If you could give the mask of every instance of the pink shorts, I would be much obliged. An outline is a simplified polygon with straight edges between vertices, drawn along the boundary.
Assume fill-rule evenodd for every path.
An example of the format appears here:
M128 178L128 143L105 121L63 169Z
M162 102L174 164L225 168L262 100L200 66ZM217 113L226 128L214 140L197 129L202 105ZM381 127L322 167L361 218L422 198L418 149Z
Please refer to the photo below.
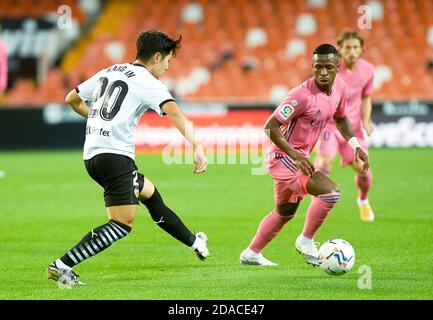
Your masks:
M276 205L291 203L296 203L308 195L307 184L309 177L304 175L296 166L293 160L285 154L279 152L271 151L266 154L266 159L265 161L268 172L274 179L274 197Z
M334 158L335 158L339 152L341 155L341 165L345 166L351 163L354 159L354 151L347 142L338 131L336 128L332 129L326 127L321 134L319 142L318 150L318 154ZM368 145L365 139L362 131L360 132L355 132L356 137L357 137L362 149L368 154Z

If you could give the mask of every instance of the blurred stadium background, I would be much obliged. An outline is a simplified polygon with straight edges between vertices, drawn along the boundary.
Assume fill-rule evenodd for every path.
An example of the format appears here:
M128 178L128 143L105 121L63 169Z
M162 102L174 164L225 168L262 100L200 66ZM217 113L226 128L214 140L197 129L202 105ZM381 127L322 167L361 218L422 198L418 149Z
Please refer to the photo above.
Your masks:
M0 0L0 136L0 216L6 223L0 223L0 270L2 287L0 299L123 299L404 299L432 299L433 286L431 238L433 205L430 199L433 192L431 159L433 154L433 0L106 0ZM192 176L190 166L166 166L158 152L169 143L182 144L181 135L166 120L149 111L141 120L136 130L136 145L140 151L157 151L156 155L137 156L137 164L158 186L167 201L182 217L187 225L207 231L213 256L209 263L201 264L183 247L157 228L147 215L140 214L128 240L78 267L78 272L90 286L76 290L53 290L54 284L44 280L44 271L48 263L60 254L91 226L100 224L105 218L100 188L86 175L81 159L86 122L63 103L66 93L99 70L115 63L134 61L136 34L151 28L159 29L173 36L183 35L182 47L163 80L210 145L216 141L236 147L255 142L253 132L261 132L264 122L289 89L310 76L311 50L323 41L335 44L337 36L345 29L355 29L365 38L365 58L376 66L372 114L375 130L370 138L372 163L375 179L370 197L378 220L369 225L359 221L352 173L335 165L332 176L345 193L320 235L319 242L337 236L350 241L357 251L357 266L371 266L373 273L373 290L359 290L357 270L337 280L307 266L293 248L294 237L302 227L308 199L302 203L296 218L268 248L265 256L282 264L273 271L252 269L239 265L239 254L256 230L258 222L273 205L272 180L267 176L252 176L250 165L210 166L206 175ZM5 76L4 57L7 61L7 83Z
M101 69L118 62L132 62L135 56L135 41L138 33L154 27L174 36L181 34L183 38L182 47L163 80L174 94L186 112L195 117L195 123L202 127L261 126L271 110L280 102L290 88L310 76L311 51L317 44L325 42L335 44L337 36L345 29L357 30L365 39L365 58L376 66L373 119L377 129L371 140L372 146L433 146L433 0L374 0L370 1L316 0L232 1L188 0L106 0L67 1L53 0L3 0L0 4L0 41L5 44L8 52L8 83L0 98L0 149L81 147L84 122L64 106L64 97L69 90ZM169 140L152 140L168 122L150 114L141 122L137 132L137 145L142 148L159 147ZM23 124L28 130L14 134L12 118ZM59 142L59 134L66 138Z

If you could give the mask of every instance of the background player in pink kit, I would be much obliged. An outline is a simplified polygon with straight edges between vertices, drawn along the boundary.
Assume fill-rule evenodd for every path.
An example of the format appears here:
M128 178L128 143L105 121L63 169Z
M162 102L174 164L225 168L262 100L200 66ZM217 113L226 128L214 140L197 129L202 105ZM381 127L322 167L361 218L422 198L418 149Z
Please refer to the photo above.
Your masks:
M373 89L374 67L365 60L360 58L362 54L364 40L357 32L347 31L341 34L337 41L339 48L339 52L342 58L342 64L337 75L340 78L347 84L347 104L346 113L347 117L351 123L353 130L360 143L361 147L368 153L366 140L362 128L364 128L367 135L371 134L373 130L371 123L371 94ZM322 133L319 143L318 154L315 160L315 163L319 170L327 175L330 173L334 159L340 152L342 159L342 165L345 166L349 164L356 170L355 181L358 188L358 203L361 221L374 221L374 213L368 201L368 193L370 189L372 181L372 176L371 169L364 173L354 160L354 156L351 148L338 131L332 120L326 127Z
M322 44L313 51L313 76L289 92L287 97L278 107L267 121L265 125L265 129L273 143L266 154L266 163L268 171L274 179L274 187L275 207L261 222L255 236L247 248L240 254L240 262L244 264L263 265L272 266L276 264L263 257L261 252L264 248L280 231L287 222L292 219L302 199L309 193L314 197L307 211L306 219L302 233L297 238L295 242L296 249L304 256L309 264L319 265L319 253L314 243L314 238L317 231L339 199L340 194L337 186L331 179L321 172L316 170L309 160L309 156L327 122L333 118L340 132L354 149L355 159L361 163L364 171L368 170L368 156L361 148L345 115L345 94L346 87L343 81L335 78L339 67L339 58L337 50L331 44Z

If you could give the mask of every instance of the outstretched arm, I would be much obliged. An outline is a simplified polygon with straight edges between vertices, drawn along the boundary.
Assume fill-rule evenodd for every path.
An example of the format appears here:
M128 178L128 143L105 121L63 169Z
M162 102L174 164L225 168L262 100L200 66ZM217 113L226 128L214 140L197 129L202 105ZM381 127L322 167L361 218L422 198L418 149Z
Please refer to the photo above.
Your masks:
M367 96L362 99L361 109L362 115L363 126L366 131L367 135L370 136L373 131L373 127L371 121L372 104L370 96Z
M203 146L193 132L193 125L191 121L185 116L177 104L173 101L169 101L162 106L162 110L170 119L175 126L179 131L187 140L193 147L194 151L194 166L193 173L200 173L205 171L208 163L205 155Z
M289 144L283 135L280 128L281 124L277 118L273 115L271 115L265 124L264 129L265 129L265 133L269 136L273 143L291 158L293 159L298 167L305 175L312 176L315 170L313 164L306 158L302 156L292 147Z
M88 117L89 109L89 108L86 103L82 100L78 94L75 89L70 91L67 95L65 99L65 102L77 113L83 117L86 118Z
M358 162L361 160L363 161L363 171L366 172L369 167L368 157L366 153L362 150L358 141L354 133L351 125L346 116L339 118L335 116L333 118L338 130L349 144L355 151L355 161Z
M337 128L347 142L350 138L355 137L352 127L347 117L346 116L339 118L341 117L338 117L334 116L334 121L337 127Z

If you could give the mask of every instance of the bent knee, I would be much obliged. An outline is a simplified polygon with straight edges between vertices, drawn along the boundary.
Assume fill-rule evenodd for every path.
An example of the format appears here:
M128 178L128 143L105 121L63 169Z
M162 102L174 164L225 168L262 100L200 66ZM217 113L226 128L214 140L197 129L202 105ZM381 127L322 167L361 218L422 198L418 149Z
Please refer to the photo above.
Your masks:
M121 224L127 225L128 226L132 228L133 224L135 220L135 217L121 216L118 216L114 217L110 217L110 220L112 220Z
M336 186L327 191L330 191L319 195L318 198L324 202L330 204L330 205L334 205L339 201L340 197L340 192L338 186Z
M123 206L119 206L107 207L107 211L109 219L113 220L131 227L134 222L136 215L136 211L138 207L138 205L121 205Z
M330 192L331 193L335 193L339 195L340 195L340 187L339 189L338 185L335 184L335 185L331 187Z
M335 197L338 197L339 200L340 194L340 187L339 189L338 185L334 184L332 186L331 185L327 191L327 194L331 194Z
M123 222L124 224L129 226L132 227L134 223L135 219L133 218L129 219L125 219L125 222Z
M276 207L276 211L279 215L290 218L294 216L298 207L299 203L287 203L289 204L277 205Z
M338 185L332 180L328 179L330 180L327 180L327 183L324 183L324 189L325 193L331 193L340 194L340 189Z
M104 231L111 233L111 235L115 237L115 239L117 235L117 240L127 236L131 231L132 233L132 224L126 224L120 221L112 219L109 219L109 226L110 232L107 230Z
M294 215L295 214L291 211L287 209L277 209L276 211L280 216L287 217L293 217Z

